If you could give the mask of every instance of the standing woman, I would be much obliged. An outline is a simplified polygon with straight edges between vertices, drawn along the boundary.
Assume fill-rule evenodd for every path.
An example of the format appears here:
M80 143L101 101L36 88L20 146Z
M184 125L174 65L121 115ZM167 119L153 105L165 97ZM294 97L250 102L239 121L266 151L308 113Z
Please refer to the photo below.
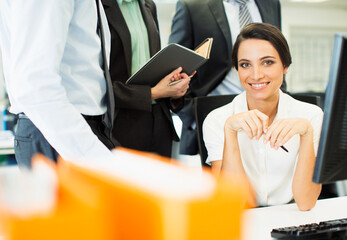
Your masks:
M189 87L190 79L187 74L181 72L181 67L170 73L153 87L140 85L125 85L126 80L139 69L157 52L161 49L156 7L152 0L102 0L108 21L111 34L110 72L115 95L117 114L114 124L113 134L123 147L130 148L143 151L154 152L167 157L171 157L172 140L178 141L179 139L176 133L170 111L177 112L183 107L183 97ZM182 81L174 85L168 86L168 82L183 77Z
M283 204L295 200L300 210L309 210L314 206L321 190L321 185L312 182L315 161L323 117L323 111L317 106L296 100L279 89L291 63L291 57L287 42L279 29L269 24L261 23L254 23L244 27L237 39L232 54L233 65L238 71L241 83L245 91L237 96L232 102L210 113L206 119L203 126L205 144L208 150L208 162L212 163L213 170L234 176L240 176L248 178L251 188L254 189L256 205L261 206Z

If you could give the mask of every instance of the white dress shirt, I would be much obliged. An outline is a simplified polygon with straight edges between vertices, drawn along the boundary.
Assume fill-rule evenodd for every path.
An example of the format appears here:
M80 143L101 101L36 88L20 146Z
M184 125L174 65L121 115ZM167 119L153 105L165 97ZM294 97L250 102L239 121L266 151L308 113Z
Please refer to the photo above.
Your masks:
M233 67L226 76L225 79L208 95L220 95L233 94L237 94L242 93L243 89L240 83L237 71ZM233 0L224 0L223 3L228 22L231 34L231 40L233 47L236 39L240 32L239 15L239 3ZM257 6L254 0L249 0L247 4L248 9L252 19L252 22L262 22L261 16ZM230 58L231 60L231 55Z
M5 79L11 107L10 111L16 114L24 112L61 156L66 159L81 160L113 157L111 152L98 140L81 114L90 115L100 115L106 112L106 104L105 100L106 86L102 66L101 42L97 32L97 13L95 0L0 0L0 42L3 55ZM106 40L106 48L108 55L110 48L110 35L105 14L100 2Z
M293 199L292 188L292 181L299 151L300 139L299 135L293 136L285 145L287 152L280 148L276 150L270 147L269 143L263 144L263 136L259 140L253 139L251 140L243 130L238 133L238 139L242 163L248 178L253 187L258 204L262 206L284 204L289 202ZM203 134L204 140L208 153L207 163L218 160L222 160L224 143L224 127L226 119L231 115L248 111L246 97L246 93L244 92L239 95L230 103L211 112L206 118L203 124ZM277 114L274 120L293 118L304 118L310 121L314 130L314 143L315 155L317 152L323 117L323 112L318 106L299 101L280 91L280 95Z

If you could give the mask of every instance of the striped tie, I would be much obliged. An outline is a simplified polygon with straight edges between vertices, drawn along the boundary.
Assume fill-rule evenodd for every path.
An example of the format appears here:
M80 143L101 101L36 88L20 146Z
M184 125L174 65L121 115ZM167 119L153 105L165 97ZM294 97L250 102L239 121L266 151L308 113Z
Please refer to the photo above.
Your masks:
M239 17L240 29L241 29L246 25L252 22L251 16L247 7L247 0L235 0L236 2L240 4L239 9Z

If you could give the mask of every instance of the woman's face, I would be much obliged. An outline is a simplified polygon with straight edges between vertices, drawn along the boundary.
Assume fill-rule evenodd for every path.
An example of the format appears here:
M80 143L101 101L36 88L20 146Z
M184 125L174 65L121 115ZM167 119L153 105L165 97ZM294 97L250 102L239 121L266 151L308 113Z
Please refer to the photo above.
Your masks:
M265 40L255 39L247 39L240 43L238 54L238 72L241 83L246 92L248 97L250 97L254 100L267 100L279 95L278 91L283 81L283 76L287 71L288 67L284 67L277 50L273 47L271 43Z

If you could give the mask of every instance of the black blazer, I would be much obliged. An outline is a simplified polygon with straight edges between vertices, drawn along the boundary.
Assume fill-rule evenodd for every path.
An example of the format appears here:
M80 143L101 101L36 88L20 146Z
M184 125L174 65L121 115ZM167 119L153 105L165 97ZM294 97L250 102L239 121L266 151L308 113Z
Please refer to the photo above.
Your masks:
M232 67L231 60L232 45L230 28L224 8L223 0L178 0L176 8L176 12L172 21L171 34L169 38L169 43L178 43L187 47L193 49L207 37L213 37L214 41L212 47L209 61L199 68L196 75L192 79L189 91L186 95L186 101L185 106L178 114L183 122L180 147L180 152L184 154L198 154L198 149L196 131L190 128L191 124L195 121L193 111L193 105L192 98L199 96L206 96L221 83ZM281 28L281 10L279 0L255 0L262 18L263 22L269 23Z
M121 145L125 147L141 150L146 150L152 136L147 130L151 128L153 124L153 107L151 97L151 90L150 86L133 85L126 85L125 82L130 77L131 73L132 52L131 45L131 36L123 16L116 0L102 0L105 11L107 17L111 35L110 73L113 84L113 89L115 94L116 106L118 112L114 124L114 135ZM141 11L148 33L150 52L151 57L161 48L158 27L156 7L152 0L138 0ZM167 99L160 99L156 101L162 110L155 113L162 120L164 128L169 134L170 140L179 140L174 127L171 115L170 110L177 111L183 106L183 98L174 102Z

